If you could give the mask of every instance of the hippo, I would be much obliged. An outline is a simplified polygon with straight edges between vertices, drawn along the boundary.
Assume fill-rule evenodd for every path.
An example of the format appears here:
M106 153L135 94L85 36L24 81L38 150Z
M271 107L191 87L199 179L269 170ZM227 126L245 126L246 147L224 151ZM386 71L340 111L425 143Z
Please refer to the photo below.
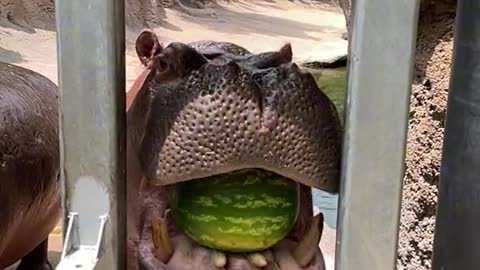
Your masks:
M60 219L61 213L61 187L59 179L58 100L58 90L56 85L44 76L30 70L17 66L0 62L0 215L0 270L20 260L17 270L53 270L47 258L48 244L48 236Z
M325 261L318 246L323 228L323 214L313 215L311 188L315 187L335 194L339 187L341 144L341 129L339 115L333 103L321 90L310 73L302 72L292 60L291 46L287 44L277 51L256 54L243 50L228 50L228 46L211 42L206 45L200 42L188 44L173 42L166 46L160 44L155 33L146 29L137 37L136 48L139 59L145 66L145 70L129 92L127 118L127 270L208 270L212 269L249 270L263 269L292 270L325 270ZM300 185L300 203L298 219L288 236L273 247L263 251L250 254L224 252L208 248L197 243L180 230L170 214L172 191L176 185L245 169L264 170L285 177Z

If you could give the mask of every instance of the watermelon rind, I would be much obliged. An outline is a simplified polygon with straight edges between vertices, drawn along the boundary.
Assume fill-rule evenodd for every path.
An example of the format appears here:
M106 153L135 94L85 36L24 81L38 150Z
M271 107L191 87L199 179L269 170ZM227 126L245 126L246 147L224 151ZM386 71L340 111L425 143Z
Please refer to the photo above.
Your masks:
M183 182L175 184L171 203L173 218L178 228L198 243L209 248L229 252L252 252L265 250L271 247L287 236L293 228L298 217L299 210L300 188L299 184L289 179L263 170L244 170L226 174Z

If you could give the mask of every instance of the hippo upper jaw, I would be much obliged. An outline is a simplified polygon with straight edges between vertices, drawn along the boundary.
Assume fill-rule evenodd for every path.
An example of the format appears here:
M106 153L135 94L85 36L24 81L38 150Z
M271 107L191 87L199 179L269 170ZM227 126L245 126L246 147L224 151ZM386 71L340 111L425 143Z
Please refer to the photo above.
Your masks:
M182 77L165 83L156 79L154 74L146 82L138 98L140 103L150 103L149 111L134 105L131 112L145 128L139 142L144 172L153 185L164 185L214 175L245 168L259 168L274 172L306 185L315 187L334 193L338 186L340 143L340 132L338 116L335 108L328 98L319 90L312 76L301 72L296 65L291 63L265 69L251 68L240 61L231 61L226 64L218 65L205 62Z

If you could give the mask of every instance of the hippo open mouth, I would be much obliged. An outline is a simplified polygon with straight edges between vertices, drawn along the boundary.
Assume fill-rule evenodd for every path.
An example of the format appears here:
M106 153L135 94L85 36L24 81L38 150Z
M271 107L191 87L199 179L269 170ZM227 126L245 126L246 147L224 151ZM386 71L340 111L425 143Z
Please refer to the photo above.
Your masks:
M267 269L294 270L298 269L321 270L325 268L322 254L318 246L323 226L323 215L313 216L311 186L330 192L337 192L340 160L340 124L336 108L326 95L320 90L311 74L302 72L292 61L291 47L287 45L278 51L259 54L231 54L227 50L207 49L196 44L172 43L164 49L151 31L144 31L137 40L137 52L141 60L150 70L128 113L129 144L138 158L144 182L138 196L141 212L139 226L138 258L142 269L188 270L193 269ZM169 214L174 186L189 181L202 181L210 177L251 169L265 171L298 183L300 195L298 216L294 227L284 239L267 250L249 253L230 253L210 249L195 242L180 229Z

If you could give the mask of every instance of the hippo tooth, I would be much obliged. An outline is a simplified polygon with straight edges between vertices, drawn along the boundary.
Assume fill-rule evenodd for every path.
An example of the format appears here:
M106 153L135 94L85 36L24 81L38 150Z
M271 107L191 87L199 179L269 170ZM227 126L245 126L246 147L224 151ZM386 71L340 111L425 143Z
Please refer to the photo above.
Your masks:
M274 256L272 250L268 249L268 250L263 251L263 254L266 260L267 260L267 264L273 264L274 260Z
M155 246L154 251L155 256L161 261L165 263L169 260L173 253L173 250L170 237L169 238L167 223L165 218L152 218L152 233L154 245Z
M230 61L226 64L227 66L229 71L233 74L237 75L240 71L240 66L234 61Z
M220 268L226 267L225 266L227 262L227 259L225 254L221 252L217 251L214 251L212 257L213 255L213 260L215 267Z
M312 261L315 256L316 251L320 240L323 229L323 220L324 222L323 214L320 213L312 218L307 231L302 240L293 251L293 256L296 261L300 266L305 267Z
M264 255L259 253L251 253L253 254L249 254L248 257L249 260L253 265L262 268L260 267L264 267L267 265L267 261Z
M267 265L263 268L261 269L268 270L278 270L280 269L278 265L275 261L275 258L273 253L271 249L270 249L263 251L263 255L264 255L267 261Z

